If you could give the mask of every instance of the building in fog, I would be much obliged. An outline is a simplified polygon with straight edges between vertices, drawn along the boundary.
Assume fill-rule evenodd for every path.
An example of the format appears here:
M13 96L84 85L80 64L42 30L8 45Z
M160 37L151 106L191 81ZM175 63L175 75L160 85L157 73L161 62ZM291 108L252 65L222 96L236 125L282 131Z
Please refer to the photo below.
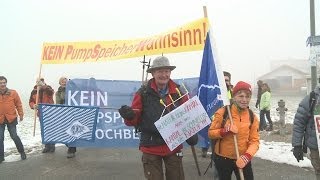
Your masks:
M280 93L297 94L306 93L306 91L308 87L310 82L308 84L308 77L310 77L310 68L309 61L305 60L302 60L293 59L289 60L285 60L275 61L271 62L271 71L257 78L257 80L261 80L264 82L268 83L273 93Z

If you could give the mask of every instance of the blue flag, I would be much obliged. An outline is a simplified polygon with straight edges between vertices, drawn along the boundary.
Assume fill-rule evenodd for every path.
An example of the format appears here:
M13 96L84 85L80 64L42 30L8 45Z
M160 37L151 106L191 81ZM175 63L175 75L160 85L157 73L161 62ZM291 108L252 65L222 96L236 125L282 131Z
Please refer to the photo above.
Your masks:
M214 52L214 46L212 38L210 31L207 33L206 40L203 55L201 68L198 86L198 96L210 119L214 114L216 110L224 105L230 104L229 100L227 96L227 90L226 85L224 80L223 71L221 71L220 65L217 60L216 56ZM201 147L205 148L209 148L210 144L210 141L208 137L208 131L209 125L199 132L200 137Z
M79 139L90 141L94 141L95 137L95 133L97 121L98 111L98 107L90 106L69 106L65 105L45 104L39 104L40 120L41 131L42 141L43 144L54 143L60 143L67 144Z

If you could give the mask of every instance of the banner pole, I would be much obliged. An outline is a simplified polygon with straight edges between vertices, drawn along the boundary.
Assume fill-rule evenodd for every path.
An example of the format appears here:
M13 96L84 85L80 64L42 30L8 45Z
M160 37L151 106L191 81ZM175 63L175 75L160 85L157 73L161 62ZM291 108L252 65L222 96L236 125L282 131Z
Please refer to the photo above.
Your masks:
M33 132L33 138L35 135L36 123L38 108L34 108L34 123L33 127L34 125ZM38 82L36 82L37 89L36 100L36 105L38 105L39 97L39 93L40 87L38 86ZM39 74L37 80L37 81L40 80L41 76L42 66L41 59L42 61L42 55L41 56L40 63ZM43 53L42 51L41 55L42 53Z

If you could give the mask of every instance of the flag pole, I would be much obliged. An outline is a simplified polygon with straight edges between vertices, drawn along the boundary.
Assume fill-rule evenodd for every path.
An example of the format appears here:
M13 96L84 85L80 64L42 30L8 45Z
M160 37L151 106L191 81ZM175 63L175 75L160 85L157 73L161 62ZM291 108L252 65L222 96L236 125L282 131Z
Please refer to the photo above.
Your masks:
M37 115L38 109L39 108L34 108L34 124L33 133L33 137L35 136L36 122ZM40 86L38 86L38 82L36 82L37 89L36 100L36 105L38 105L39 98L39 94ZM41 58L40 63L39 74L37 80L37 81L40 80L41 76L42 66L41 59L42 61L42 55Z
M237 139L236 135L233 135L234 139L235 148L237 159L239 159L239 157L240 157L237 143ZM230 107L228 104L227 107L228 114L230 118L231 123L233 126L233 122L231 114ZM204 17L207 18L208 18L207 11L207 7L205 6L203 6ZM244 180L243 170L239 168L240 179L243 180ZM214 153L213 142L211 142L212 144L212 153Z

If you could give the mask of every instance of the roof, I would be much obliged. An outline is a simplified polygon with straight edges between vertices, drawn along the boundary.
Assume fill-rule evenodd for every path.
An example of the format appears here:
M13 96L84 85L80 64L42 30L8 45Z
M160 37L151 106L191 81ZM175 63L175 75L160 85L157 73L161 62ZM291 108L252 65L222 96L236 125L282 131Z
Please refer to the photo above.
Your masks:
M306 73L300 70L288 65L283 65L279 66L278 68L276 68L273 70L257 78L258 80L265 79L265 77L266 77L274 73L275 72L285 68L289 69L299 74L304 75L308 75L308 73Z

